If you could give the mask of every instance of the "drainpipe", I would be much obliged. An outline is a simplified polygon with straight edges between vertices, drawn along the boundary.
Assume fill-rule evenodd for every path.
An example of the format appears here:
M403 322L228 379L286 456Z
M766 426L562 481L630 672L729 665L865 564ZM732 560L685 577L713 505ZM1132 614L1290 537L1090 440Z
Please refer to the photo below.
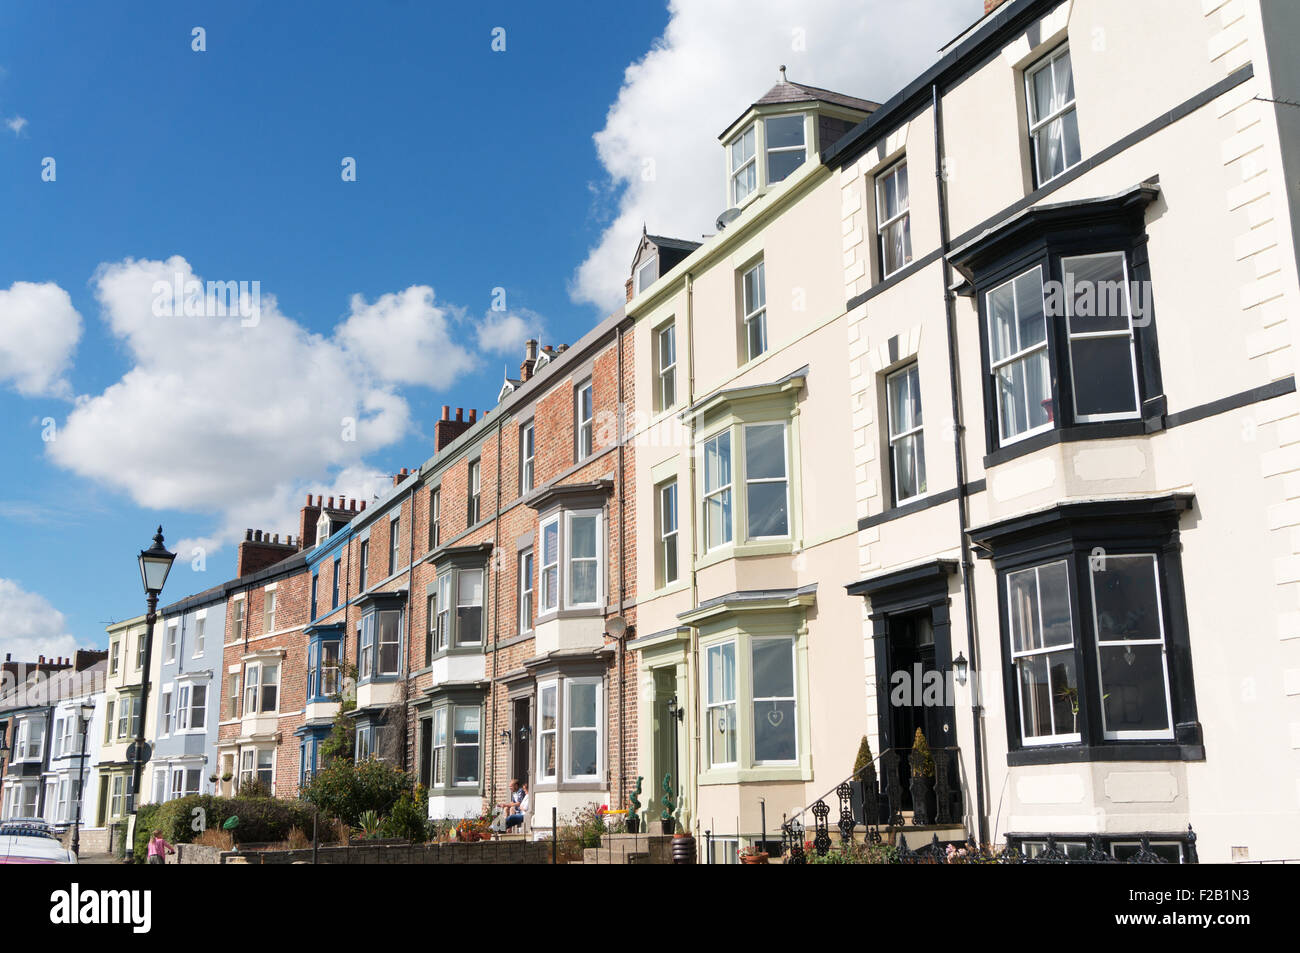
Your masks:
M616 329L618 386L617 391L618 488L619 546L618 616L623 619L626 584L625 561L625 540L626 530L625 507L625 400L624 375L624 327L621 321ZM618 640L619 720L619 795L617 803L620 808L626 807L626 738L625 727L626 703L626 628Z
M942 259L942 271L948 342L949 377L953 423L953 443L955 460L960 549L960 564L970 675L972 682L971 709L975 768L976 814L980 845L988 843L988 821L985 803L983 715L979 689L979 658L977 647L975 596L972 584L972 567L968 531L968 513L969 491L966 479L964 444L965 427L962 423L955 299L952 289L952 267L948 258L950 240L946 193L942 120L942 103L938 83L932 86L936 180Z
M410 695L411 683L411 670L409 662L414 643L410 625L415 595L413 587L414 575L414 538L415 516L415 499L417 480L408 492L409 514L408 525L408 568L406 625L407 649L407 670L405 681L407 688L404 699L405 709L403 715L408 731L408 739L404 740L402 758L404 771L413 763L413 753L415 745L415 734L418 729L418 724L413 731L412 727L415 723L412 718Z
M699 659L698 628L691 625L687 675L688 689L692 694L691 720L693 727L692 745L688 752L694 751L693 765L697 768L689 772L691 779L691 811L696 814L698 805L698 767L701 763L701 745L699 708ZM688 461L688 489L693 531L691 535L690 552L690 607L698 606L698 576L696 568L696 543L698 537L696 487L696 417L692 415L690 421L690 433ZM693 323L693 273L689 272L685 275L687 340L689 368L687 392L687 407L693 405L695 394L695 367ZM678 730L675 722L672 726L675 740ZM683 786L679 776L678 783L679 793ZM681 765L676 765L682 774Z
M502 497L502 459L503 455L502 434L504 415L498 410L496 441L497 472L493 528L493 550L491 560L493 572L493 594L490 613L493 634L492 673L487 697L490 709L489 735L493 752L489 768L488 789L490 798L495 798L495 776L497 741L496 743L497 706L495 696L499 666L499 623L500 611L499 602L501 543L499 538ZM488 813L492 813L493 807L489 800Z

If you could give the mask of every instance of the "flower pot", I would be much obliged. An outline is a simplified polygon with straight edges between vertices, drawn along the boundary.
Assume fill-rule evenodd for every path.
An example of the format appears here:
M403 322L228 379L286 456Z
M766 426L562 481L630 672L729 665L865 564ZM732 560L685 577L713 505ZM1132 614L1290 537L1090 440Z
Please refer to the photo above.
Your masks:
M769 855L765 852L760 852L755 854L749 854L741 855L741 862L744 864L769 864Z
M674 835L672 846L673 864L690 865L696 864L696 844L694 836L688 833L679 833Z
M661 819L663 835L671 835L674 833L675 825L675 820L670 817Z
M626 818L626 833L635 834L639 833L639 817L635 814L629 813Z

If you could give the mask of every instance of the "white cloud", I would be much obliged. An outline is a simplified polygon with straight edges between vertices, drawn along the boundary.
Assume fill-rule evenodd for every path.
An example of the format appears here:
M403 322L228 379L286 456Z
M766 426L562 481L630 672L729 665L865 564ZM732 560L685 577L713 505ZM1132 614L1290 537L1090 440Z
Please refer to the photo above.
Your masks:
M66 291L53 283L15 282L8 290L0 289L0 385L9 385L25 396L68 396L72 390L64 376L82 332L82 320Z
M695 241L714 231L715 218L726 207L723 183L723 151L716 136L779 80L778 65L787 65L789 79L883 103L937 58L937 48L983 15L980 0L856 0L807 0L796 5L780 0L671 0L669 25L642 59L627 67L622 88L594 140L608 179L596 192L615 207L597 210L613 218L570 282L571 297L610 312L624 300L624 285L643 223L653 232Z
M10 653L13 661L34 662L41 654L47 658L74 655L77 648L76 639L67 632L65 617L41 595L24 590L18 583L10 579L0 578L0 619L4 620L3 630L0 630L0 657Z
M524 342L531 338L541 340L544 334L543 322L540 316L526 308L510 312L504 311L500 312L490 311L486 313L477 330L477 345L480 352L495 354L522 359Z
M398 442L412 429L410 408L397 386L447 387L478 362L476 355L456 340L474 340L476 328L460 329L457 309L436 305L432 289L418 285L369 303L355 295L350 313L329 337L314 333L281 313L274 297L261 292L260 315L255 324L236 314L227 317L187 315L170 288L199 279L185 259L177 255L165 261L131 260L101 266L92 283L109 331L121 341L133 367L101 394L81 397L46 450L55 464L129 495L140 506L214 514L218 528L207 538L185 540L184 559L195 545L210 551L241 536L245 527L297 533L297 508L307 490L368 498L382 476L365 462L367 455Z
M21 135L23 130L28 125L28 120L20 116L15 116L5 120L5 125L17 136Z

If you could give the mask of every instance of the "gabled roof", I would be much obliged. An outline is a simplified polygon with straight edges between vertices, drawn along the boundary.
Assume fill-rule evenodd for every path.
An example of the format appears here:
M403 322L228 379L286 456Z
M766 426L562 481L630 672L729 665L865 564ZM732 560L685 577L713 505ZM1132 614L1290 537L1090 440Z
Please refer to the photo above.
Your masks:
M664 248L685 251L689 253L699 247L703 243L661 236L647 234L645 237L659 248Z

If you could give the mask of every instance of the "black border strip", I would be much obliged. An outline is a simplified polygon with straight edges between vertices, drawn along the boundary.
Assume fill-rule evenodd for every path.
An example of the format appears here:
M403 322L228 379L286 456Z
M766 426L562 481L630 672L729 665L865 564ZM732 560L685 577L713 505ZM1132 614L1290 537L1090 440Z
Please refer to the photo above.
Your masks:
M958 498L958 488L950 488L922 499L885 510L878 514L862 518L858 522L858 531L863 530L954 501ZM986 491L986 480L981 478L967 483L966 488L968 496Z
M894 286L929 265L942 258L942 250L937 248L922 258L916 259L900 270L892 274L884 280L876 283L866 290L850 299L846 305L846 311L850 311L879 294Z
M1171 414L1166 415L1166 429L1205 419L1209 417L1296 392L1295 376L1291 376L1255 388Z

